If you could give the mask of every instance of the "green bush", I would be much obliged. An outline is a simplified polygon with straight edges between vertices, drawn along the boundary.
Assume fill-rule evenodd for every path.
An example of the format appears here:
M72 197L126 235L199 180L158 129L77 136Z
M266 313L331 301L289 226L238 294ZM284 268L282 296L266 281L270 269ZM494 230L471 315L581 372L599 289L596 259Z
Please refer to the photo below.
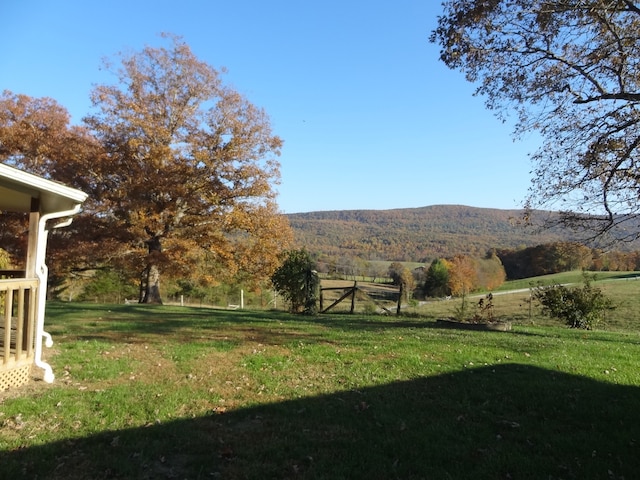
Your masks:
M294 313L300 313L313 314L317 313L317 302L320 283L316 269L316 265L310 254L304 249L287 251L283 257L283 261L281 265L274 273L271 278L273 285L277 292L283 296L290 304L290 310Z
M562 285L543 286L539 285L533 288L533 298L541 304L543 313L549 316L563 321L572 328L591 329L597 325L606 311L615 308L612 301L598 288L591 285L596 277L583 273L583 287L569 287Z

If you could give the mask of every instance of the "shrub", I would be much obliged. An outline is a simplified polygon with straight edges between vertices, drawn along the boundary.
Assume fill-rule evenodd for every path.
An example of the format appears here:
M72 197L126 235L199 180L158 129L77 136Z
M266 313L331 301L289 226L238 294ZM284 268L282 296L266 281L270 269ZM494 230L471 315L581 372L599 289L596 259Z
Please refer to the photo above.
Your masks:
M494 322L495 318L494 314L493 295L492 293L488 293L485 298L481 298L476 305L476 311L472 320L473 323L490 323Z
M540 303L544 314L563 321L571 328L591 329L595 327L602 318L606 311L615 308L612 301L598 288L591 286L596 277L583 273L583 287L569 287L562 285L543 286L539 285L533 288L533 298Z
M290 304L290 308L291 312L296 313L303 312L307 314L313 314L317 313L317 302L319 287L319 280L316 269L315 263L308 252L304 249L285 252L281 266L275 271L271 278L274 287Z

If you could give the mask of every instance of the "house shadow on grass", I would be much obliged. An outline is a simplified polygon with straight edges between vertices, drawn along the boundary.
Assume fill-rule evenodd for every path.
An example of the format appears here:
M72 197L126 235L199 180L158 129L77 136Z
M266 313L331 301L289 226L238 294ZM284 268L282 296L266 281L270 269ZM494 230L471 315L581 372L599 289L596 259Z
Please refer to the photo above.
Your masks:
M509 364L468 370L363 389L246 408L133 429L108 432L0 453L2 478L93 479L160 479L165 478L188 479L470 479L633 479L640 470L640 388L621 386L518 364Z

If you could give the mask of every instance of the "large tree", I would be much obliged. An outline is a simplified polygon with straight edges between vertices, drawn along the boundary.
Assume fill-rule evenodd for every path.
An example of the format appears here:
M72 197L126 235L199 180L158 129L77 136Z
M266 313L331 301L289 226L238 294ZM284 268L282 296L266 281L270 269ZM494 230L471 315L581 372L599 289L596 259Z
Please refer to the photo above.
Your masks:
M272 185L279 181L279 164L276 159L282 144L281 139L273 134L266 113L252 104L236 91L224 85L217 70L196 58L188 46L178 37L163 35L171 44L170 48L145 48L134 54L122 56L116 85L98 85L91 94L96 111L83 120L105 147L106 155L93 165L90 175L95 181L95 193L100 199L100 209L95 217L111 233L117 232L121 247L118 258L141 273L141 302L160 303L159 282L161 269L189 273L193 264L204 260L217 267L224 265L228 275L243 268L269 275L277 265L277 254L290 240L290 231L285 218L279 214Z
M268 116L236 91L224 85L217 70L197 59L180 37L164 36L171 44L168 48L147 47L138 52L120 57L121 62L113 70L119 80L115 85L97 85L92 93L94 111L84 119L83 127L70 127L68 112L53 100L32 98L5 92L0 99L0 160L84 190L90 196L72 225L73 241L60 249L52 249L53 257L63 255L62 263L89 266L112 266L135 274L140 279L142 303L160 303L160 272L178 276L199 276L202 281L228 280L241 277L245 282L267 280L279 263L279 253L288 247L292 237L287 220L278 210L274 186L279 180L278 156L283 141L272 133Z
M533 182L526 203L531 209L549 208L561 211L563 224L583 228L601 237L612 232L617 239L633 240L640 236L637 219L640 214L640 169L638 164L640 153L640 3L629 0L448 0L443 3L444 12L430 39L441 46L440 58L448 67L464 72L468 80L478 85L476 93L485 97L487 106L504 119L511 111L517 114L516 136L535 130L541 134L542 146L533 155L535 168Z

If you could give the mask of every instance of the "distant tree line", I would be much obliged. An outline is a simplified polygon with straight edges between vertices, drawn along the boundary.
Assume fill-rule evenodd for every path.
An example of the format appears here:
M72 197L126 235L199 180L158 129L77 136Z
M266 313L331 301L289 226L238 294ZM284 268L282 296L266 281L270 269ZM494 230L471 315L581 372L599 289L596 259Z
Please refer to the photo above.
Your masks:
M506 249L490 250L482 259L466 255L456 255L452 257L434 259L428 267L422 267L414 270L412 286L415 298L457 296L476 291L490 291L500 286L506 280L522 279L575 270L596 271L631 271L640 270L640 252L622 252L618 251L606 252L573 242L557 242L518 249ZM394 279L400 278L396 273Z
M640 270L640 251L627 252L615 251L605 252L601 250L588 247L582 244L573 242L557 242L536 246L517 249L499 249L495 252L502 262L508 279L520 279L580 269L594 271L629 271Z

